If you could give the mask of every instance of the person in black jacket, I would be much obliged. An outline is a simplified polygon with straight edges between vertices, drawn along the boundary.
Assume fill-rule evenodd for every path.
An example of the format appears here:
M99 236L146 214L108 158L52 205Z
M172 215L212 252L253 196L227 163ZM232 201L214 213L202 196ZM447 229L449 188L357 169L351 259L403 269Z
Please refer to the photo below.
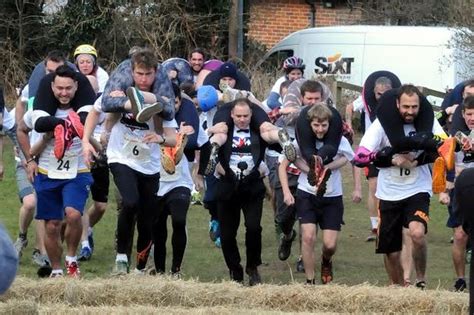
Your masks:
M237 245L236 236L240 221L240 211L242 210L244 215L246 231L245 240L247 260L245 272L249 275L249 285L255 285L262 282L257 268L261 263L261 235L262 231L261 222L263 202L265 191L262 175L264 166L263 161L265 149L267 145L260 136L258 130L249 129L253 106L247 99L239 99L231 103L231 116L235 126L229 129L226 142L219 150L218 157L219 163L217 170L220 176L216 191L218 217L220 222L222 250L232 280L242 283L244 277L239 250Z

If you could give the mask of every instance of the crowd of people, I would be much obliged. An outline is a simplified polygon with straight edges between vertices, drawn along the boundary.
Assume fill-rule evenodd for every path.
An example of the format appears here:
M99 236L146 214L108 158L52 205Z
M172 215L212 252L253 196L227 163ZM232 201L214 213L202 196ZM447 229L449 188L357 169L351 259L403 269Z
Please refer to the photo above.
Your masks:
M262 211L266 191L271 192L276 227L280 234L277 257L283 261L289 258L293 242L299 239L297 270L305 273L307 285L333 282L333 261L343 221L344 210L341 168L348 165L353 173L352 201L360 202L362 198L361 174L364 169L369 188L367 202L371 227L367 241L375 241L376 253L383 254L390 284L410 286L415 272L414 286L424 289L426 285L427 241L430 200L433 193L439 193L439 201L450 208L448 226L453 229L453 260L457 278L453 288L458 291L466 290L465 259L469 230L467 209L474 183L469 175L473 165L474 81L462 82L448 93L440 112L435 114L431 105L415 85L402 83L396 74L381 69L367 76L361 96L346 107L345 120L336 108L336 101L328 87L321 81L304 78L305 63L297 56L288 57L282 64L284 75L277 80L266 100L260 101L253 95L249 78L233 63L208 58L199 47L190 52L188 59L172 58L160 64L151 50L138 47L130 48L129 55L110 75L98 64L98 53L92 45L84 44L74 50L72 64L60 51L52 51L35 68L11 112L2 103L3 129L17 147L16 176L21 203L16 251L20 257L28 243L27 231L34 218L36 223L36 237L33 258L40 277L80 276L79 263L90 260L94 252L93 229L107 210L110 190L115 190L117 203L116 252L113 275L157 273L180 277L187 242L186 219L193 190L204 191L203 204L210 211L209 236L221 250L231 279L242 284L247 273L249 286L261 283ZM352 115L356 110L362 113L363 137L353 152ZM244 269L236 238L242 212L244 217L246 262ZM167 216L172 220L172 260L170 270L166 269ZM321 259L315 249L318 230L322 230ZM130 271L132 255L136 255L134 268ZM89 193L93 202L85 209ZM116 189L108 181L111 172ZM136 251L133 242L136 228Z

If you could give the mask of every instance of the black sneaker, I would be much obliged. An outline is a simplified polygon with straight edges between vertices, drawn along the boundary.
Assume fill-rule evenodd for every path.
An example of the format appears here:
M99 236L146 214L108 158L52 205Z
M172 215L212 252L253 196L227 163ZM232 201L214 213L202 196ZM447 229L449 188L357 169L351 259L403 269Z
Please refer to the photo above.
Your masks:
M465 280L462 278L458 278L455 283L454 286L454 291L458 292L462 292L467 288L467 284Z
M419 281L417 281L415 285L418 288L422 290L424 290L426 286L426 282L423 280Z
M300 273L304 273L305 271L304 264L301 256L300 256L297 261L296 264L296 272Z
M294 240L296 236L296 231L293 229L291 233L290 237L288 237L283 233L281 233L280 240L280 242L278 250L278 256L281 261L285 261L290 256L292 243Z
M212 143L211 146L211 151L208 163L205 170L205 175L211 175L214 173L216 165L217 165L218 154L220 146L216 143Z
M247 275L249 276L249 286L254 286L260 284L261 284L261 278L257 267L247 267L246 270Z
M239 268L232 270L229 271L230 276L231 280L236 282L239 283L243 283L243 279L244 277L243 273L243 269L240 265Z
M43 278L50 277L50 276L52 272L52 268L48 261L44 261L44 264L39 267L37 271L37 273L38 277Z

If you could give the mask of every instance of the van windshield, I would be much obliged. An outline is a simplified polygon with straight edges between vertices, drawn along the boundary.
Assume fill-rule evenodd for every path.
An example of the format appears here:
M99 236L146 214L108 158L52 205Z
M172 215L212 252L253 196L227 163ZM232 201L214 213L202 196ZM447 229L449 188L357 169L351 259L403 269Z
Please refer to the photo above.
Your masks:
M286 50L280 50L276 51L270 55L263 61L261 65L261 69L266 73L275 73L275 71L279 71L281 69L283 62L285 59L294 55L294 51L292 49L288 49Z

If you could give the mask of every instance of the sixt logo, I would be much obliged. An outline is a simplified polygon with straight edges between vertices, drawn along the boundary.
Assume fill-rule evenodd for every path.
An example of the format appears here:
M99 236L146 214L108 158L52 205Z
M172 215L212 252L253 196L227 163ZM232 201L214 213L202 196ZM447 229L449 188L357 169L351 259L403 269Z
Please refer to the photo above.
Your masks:
M317 74L351 74L351 65L353 61L354 63L354 58L350 57L351 58L341 58L342 54L337 52L335 55L327 57L319 57L315 59L315 63L316 67L314 71Z

